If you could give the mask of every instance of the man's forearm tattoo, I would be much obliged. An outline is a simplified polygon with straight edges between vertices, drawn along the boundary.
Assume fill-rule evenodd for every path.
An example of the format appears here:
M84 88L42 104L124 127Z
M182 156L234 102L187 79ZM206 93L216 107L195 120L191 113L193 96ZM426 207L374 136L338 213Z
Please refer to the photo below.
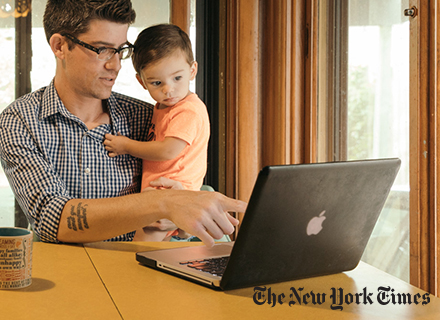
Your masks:
M83 205L81 201L77 206L75 209L75 206L71 206L71 208L70 217L67 218L68 228L73 230L76 231L80 230L84 231L84 228L89 229L89 226L87 220L87 204Z

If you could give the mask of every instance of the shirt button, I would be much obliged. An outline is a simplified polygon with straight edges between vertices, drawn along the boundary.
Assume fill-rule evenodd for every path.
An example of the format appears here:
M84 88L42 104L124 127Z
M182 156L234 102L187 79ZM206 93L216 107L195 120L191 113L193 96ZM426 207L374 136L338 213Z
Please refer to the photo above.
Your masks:
M88 168L87 167L84 171L86 175L90 174L91 170Z

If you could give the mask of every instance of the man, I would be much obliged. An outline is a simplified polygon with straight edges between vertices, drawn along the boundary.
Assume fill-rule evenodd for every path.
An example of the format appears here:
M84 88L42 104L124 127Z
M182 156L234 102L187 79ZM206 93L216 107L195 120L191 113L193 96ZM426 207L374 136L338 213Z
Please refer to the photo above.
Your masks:
M89 242L109 239L127 241L132 240L134 230L147 226L161 219L171 220L176 226L198 237L209 246L224 235L232 233L238 221L229 215L228 211L244 212L246 204L240 201L228 198L218 193L172 190L179 187L179 183L165 179L153 181L153 186L162 186L169 189L138 193L141 173L140 161L128 155L110 158L103 145L104 135L120 133L136 140L146 140L153 106L138 100L111 92L121 66L120 60L131 55L132 47L127 40L127 30L136 17L129 0L48 0L44 16L44 25L47 39L56 59L56 74L49 86L22 97L6 108L0 117L0 154L3 167L16 197L36 233L43 242ZM166 223L157 223L158 228L176 228Z

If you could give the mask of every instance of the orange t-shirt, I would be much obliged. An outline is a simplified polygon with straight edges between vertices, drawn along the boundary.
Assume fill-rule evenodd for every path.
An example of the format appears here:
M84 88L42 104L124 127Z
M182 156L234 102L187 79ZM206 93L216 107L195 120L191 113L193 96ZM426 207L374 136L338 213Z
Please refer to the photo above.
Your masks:
M207 150L210 133L210 129L209 118L206 107L196 94L192 93L182 100L173 106L163 109L158 109L158 104L155 106L151 125L149 133L149 141L162 141L167 137L179 138L188 144L181 153L174 159L165 161L151 161L143 160L142 190L149 186L149 182L163 176L181 182L184 187L189 190L200 190L207 168Z

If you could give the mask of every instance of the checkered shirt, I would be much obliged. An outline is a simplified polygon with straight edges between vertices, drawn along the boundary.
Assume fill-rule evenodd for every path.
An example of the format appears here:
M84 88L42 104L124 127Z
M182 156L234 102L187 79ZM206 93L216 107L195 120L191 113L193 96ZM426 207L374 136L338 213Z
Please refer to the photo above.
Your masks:
M119 132L123 135L135 140L146 141L153 110L151 104L113 92L107 101L112 123L89 130L83 122L67 110L61 101L52 82L49 86L23 96L7 107L0 115L0 155L3 168L16 198L36 234L45 242L58 242L56 238L61 213L67 201L71 199L86 199L115 197L140 192L142 161L129 155L110 158L103 145L104 135L108 133L115 134ZM112 241L132 241L133 232L110 239Z

